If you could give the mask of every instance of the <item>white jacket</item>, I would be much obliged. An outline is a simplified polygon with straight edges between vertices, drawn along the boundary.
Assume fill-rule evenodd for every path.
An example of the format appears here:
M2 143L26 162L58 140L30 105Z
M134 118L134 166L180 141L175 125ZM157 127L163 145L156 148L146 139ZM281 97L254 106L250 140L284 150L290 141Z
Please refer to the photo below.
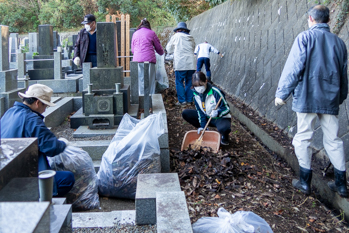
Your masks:
M198 45L197 45L194 52L195 55L198 54L198 58L204 57L209 58L210 56L210 52L213 52L219 54L220 52L210 44L208 43L202 43Z
M194 39L191 35L181 32L176 32L171 38L166 47L167 53L174 53L174 71L192 70L196 70L196 59L194 56L195 43Z

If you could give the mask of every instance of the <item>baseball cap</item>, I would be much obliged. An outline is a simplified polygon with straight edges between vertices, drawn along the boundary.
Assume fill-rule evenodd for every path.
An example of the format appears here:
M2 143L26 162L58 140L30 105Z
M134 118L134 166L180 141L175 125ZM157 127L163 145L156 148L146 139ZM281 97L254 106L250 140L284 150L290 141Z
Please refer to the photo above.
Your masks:
M81 24L85 24L90 23L94 21L95 21L95 16L92 14L89 14L85 15L83 23L82 21Z

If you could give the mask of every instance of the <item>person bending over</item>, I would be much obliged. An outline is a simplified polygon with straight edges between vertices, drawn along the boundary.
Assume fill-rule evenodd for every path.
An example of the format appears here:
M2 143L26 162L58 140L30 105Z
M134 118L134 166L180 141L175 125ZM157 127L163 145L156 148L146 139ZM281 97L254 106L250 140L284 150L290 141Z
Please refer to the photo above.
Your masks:
M36 137L38 141L39 156L38 157L38 171L47 170L51 169L47 160L47 156L53 157L63 152L65 149L68 142L66 139L57 139L55 135L45 126L43 114L48 106L55 106L55 104L51 103L52 89L42 84L35 84L30 86L25 93L18 93L19 97L23 99L23 103L15 102L12 108L8 109L1 119L0 123L1 125L1 134L2 138L23 138ZM73 173L68 171L56 171L56 175L54 177L53 195L61 197L68 193L74 185L75 181Z
M192 82L194 97L193 97L195 104L196 110L189 109L185 109L182 113L182 118L198 129L198 135L203 130L210 117L212 118L209 124L210 127L216 127L218 131L221 135L221 145L229 145L229 134L231 131L231 120L230 109L228 103L227 103L223 93L217 88L212 86L208 81L204 73L200 72L195 72L192 77ZM222 99L217 109L215 110L216 105L221 97Z

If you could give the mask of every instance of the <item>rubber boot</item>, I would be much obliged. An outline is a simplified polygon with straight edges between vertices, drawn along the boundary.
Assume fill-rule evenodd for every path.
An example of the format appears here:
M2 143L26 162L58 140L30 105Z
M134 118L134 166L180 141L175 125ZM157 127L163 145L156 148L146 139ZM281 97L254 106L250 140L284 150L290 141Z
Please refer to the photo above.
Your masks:
M348 197L347 185L346 176L346 171L340 171L335 168L334 167L335 181L328 182L328 185L331 190L338 193L341 197Z
M307 195L310 195L311 191L311 184L312 174L312 170L307 169L302 167L300 167L300 178L299 180L295 179L292 180L292 184L295 188L300 190L302 192Z

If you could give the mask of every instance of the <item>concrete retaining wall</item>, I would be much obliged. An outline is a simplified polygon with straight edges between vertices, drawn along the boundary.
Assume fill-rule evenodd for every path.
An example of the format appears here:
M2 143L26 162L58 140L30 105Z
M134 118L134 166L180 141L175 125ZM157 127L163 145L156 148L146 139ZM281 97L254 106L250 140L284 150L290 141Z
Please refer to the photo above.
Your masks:
M232 0L220 5L195 17L187 23L197 44L202 43L205 39L225 55L222 59L215 54L211 54L211 68L213 81L224 89L229 95L236 97L255 110L264 117L286 131L290 136L294 136L296 132L296 115L292 110L292 96L288 99L287 104L281 107L274 107L274 97L280 75L294 40L299 33L308 29L306 12L315 2L310 0L246 0L242 1ZM349 126L348 121L349 101L348 98L340 108L340 136L344 141L345 149L347 156L346 161L349 161ZM317 121L313 147L319 161L325 164L328 160L324 154L322 139L322 132ZM344 41L348 48L349 44L348 21L342 29L339 35ZM332 17L336 13L331 13Z

